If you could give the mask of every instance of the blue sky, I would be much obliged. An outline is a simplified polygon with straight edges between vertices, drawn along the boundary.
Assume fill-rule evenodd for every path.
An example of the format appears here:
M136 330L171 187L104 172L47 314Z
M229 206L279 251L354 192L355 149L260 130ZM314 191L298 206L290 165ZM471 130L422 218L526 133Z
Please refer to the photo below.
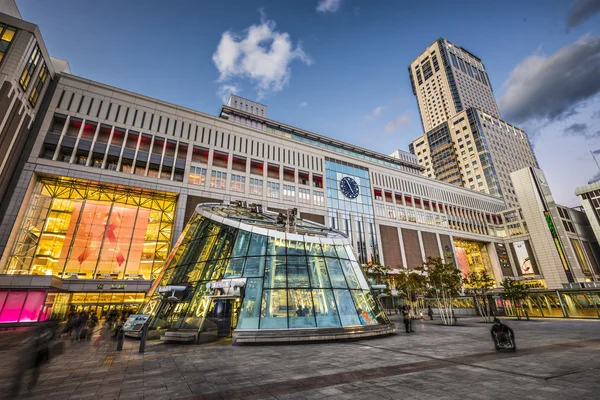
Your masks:
M529 132L540 164L548 178L557 201L567 205L580 205L573 190L599 173L589 152L600 149L600 67L600 12L597 0L441 1L418 2L337 0L271 1L144 1L16 0L24 19L38 24L51 55L68 60L74 74L211 114L218 113L223 92L233 88L242 96L268 104L270 118L388 154L396 148L407 150L410 142L422 133L416 104L407 73L407 65L438 37L444 37L481 57L486 67L504 118ZM564 86L554 84L565 77ZM576 58L587 62L576 64Z

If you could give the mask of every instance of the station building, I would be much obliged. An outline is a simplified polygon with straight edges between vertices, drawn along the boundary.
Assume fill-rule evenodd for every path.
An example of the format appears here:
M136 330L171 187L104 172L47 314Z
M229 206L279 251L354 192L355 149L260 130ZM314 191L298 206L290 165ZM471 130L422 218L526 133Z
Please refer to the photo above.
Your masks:
M506 275L527 281L532 287L559 289L564 285L592 283L599 279L597 241L586 233L587 221L574 211L549 202L548 211L514 207L507 209L503 198L429 178L415 155L399 150L389 156L268 118L268 106L233 95L215 116L72 75L65 61L27 63L37 51L47 60L41 36L29 34L29 46L6 45L0 72L9 60L19 60L8 74L0 75L12 88L1 93L0 106L19 95L26 104L36 84L24 88L17 83L24 71L40 78L45 63L49 72L27 130L19 130L21 145L10 147L10 167L1 173L9 188L0 201L0 323L26 322L64 314L71 305L105 315L111 308L136 309L156 278L162 273L170 253L199 203L259 203L265 211L284 213L295 207L300 219L328 226L346 235L358 264L379 263L398 268L415 268L428 257L452 258L465 274L471 269L487 268L499 284ZM553 223L561 247L550 247L536 239L529 218L540 217ZM38 28L24 24L15 17L0 13L0 23L15 28L15 41ZM557 257L562 250L570 275L562 262L546 264L542 259ZM534 167L523 170L539 177ZM552 232L547 224L541 234Z

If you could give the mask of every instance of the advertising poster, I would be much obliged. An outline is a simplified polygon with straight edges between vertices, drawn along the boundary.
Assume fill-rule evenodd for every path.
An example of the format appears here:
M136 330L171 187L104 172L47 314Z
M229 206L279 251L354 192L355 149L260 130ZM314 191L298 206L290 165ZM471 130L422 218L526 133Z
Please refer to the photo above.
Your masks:
M523 240L518 242L514 242L513 245L517 259L517 264L518 264L522 274L532 274L534 273L533 269L527 249Z

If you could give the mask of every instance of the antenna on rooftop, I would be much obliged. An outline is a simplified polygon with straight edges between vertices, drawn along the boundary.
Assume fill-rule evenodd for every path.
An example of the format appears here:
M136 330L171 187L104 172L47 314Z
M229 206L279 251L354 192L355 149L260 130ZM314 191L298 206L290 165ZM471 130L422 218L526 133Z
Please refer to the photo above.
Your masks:
M590 152L597 166L599 171L600 171L600 164L599 164L597 159L596 158L594 153L599 151L600 150L592 151L590 149Z

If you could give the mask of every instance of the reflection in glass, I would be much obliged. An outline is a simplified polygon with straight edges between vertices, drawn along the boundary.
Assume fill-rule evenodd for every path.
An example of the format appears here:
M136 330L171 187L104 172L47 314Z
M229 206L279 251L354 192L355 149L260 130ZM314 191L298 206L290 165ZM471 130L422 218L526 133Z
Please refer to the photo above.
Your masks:
M270 255L286 255L286 240L282 238L274 237L269 237L268 240L268 245L267 254Z
M248 279L245 290L245 296L241 307L237 329L258 329L259 323L260 306L261 304L262 279L253 278L255 279Z
M357 314L357 310L355 306L351 295L349 290L338 290L334 290L335 298L338 305L338 309L342 325L344 326L355 325L361 325Z
M310 286L309 278L308 273L308 269L306 257L288 256L287 259L288 287L304 287L306 288Z
M266 254L267 240L266 236L253 233L252 236L248 251L248 256L263 256Z
M313 288L330 288L331 286L328 273L326 264L324 258L312 257L308 257L308 264L310 273L310 277L311 283Z
M245 264L243 276L246 277L262 277L264 273L265 263L265 256L261 257L248 257Z
M285 256L279 256L277 257L271 256L267 258L265 269L265 273L264 278L263 287L268 288L286 287L286 260Z
M288 309L290 310L289 319L289 328L302 328L315 327L316 325L312 298L310 289L303 289L291 290L288 290Z
M338 314L337 309L332 290L328 289L313 289L314 313L316 317L317 327L327 327L340 326L340 320Z
M347 288L346 280L345 280L340 264L340 260L329 258L325 258L326 261L331 281L332 287L337 288Z
M261 310L260 329L287 328L287 321L288 311L286 290L269 290L265 289L263 292Z
M227 267L225 271L224 278L232 278L241 277L242 275L245 259L246 258L231 258L228 263Z
M349 288L354 289L360 289L360 284L352 266L351 262L347 260L340 260L341 266L347 281L348 285Z

